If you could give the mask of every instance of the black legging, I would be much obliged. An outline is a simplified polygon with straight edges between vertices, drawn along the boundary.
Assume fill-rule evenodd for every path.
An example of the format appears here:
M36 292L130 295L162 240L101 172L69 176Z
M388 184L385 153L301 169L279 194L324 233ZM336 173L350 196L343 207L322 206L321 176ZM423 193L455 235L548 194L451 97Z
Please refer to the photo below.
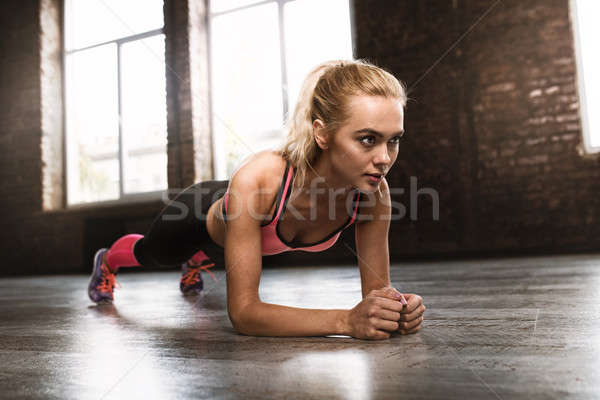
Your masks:
M218 265L224 265L224 249L212 240L207 232L206 221L209 207L227 192L228 180L218 181L212 180L194 184L185 189L166 205L153 222L147 234L135 243L134 250L134 256L144 267L151 267L178 266L187 261L200 249Z

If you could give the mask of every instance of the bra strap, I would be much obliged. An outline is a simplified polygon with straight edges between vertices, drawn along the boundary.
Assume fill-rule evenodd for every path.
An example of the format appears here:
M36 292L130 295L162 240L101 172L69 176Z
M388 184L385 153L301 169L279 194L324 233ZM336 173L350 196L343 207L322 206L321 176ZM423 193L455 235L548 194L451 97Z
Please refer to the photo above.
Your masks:
M359 204L360 195L360 191L356 190L355 189L354 202L355 204L352 217L350 221L348 223L344 228L344 229L354 223L356 219L358 214Z
M280 198L278 206L277 213L274 220L278 220L283 210L283 207L287 199L289 190L291 185L292 178L294 171L291 165L288 160L286 168L287 176L284 174L285 178L285 182L280 190Z

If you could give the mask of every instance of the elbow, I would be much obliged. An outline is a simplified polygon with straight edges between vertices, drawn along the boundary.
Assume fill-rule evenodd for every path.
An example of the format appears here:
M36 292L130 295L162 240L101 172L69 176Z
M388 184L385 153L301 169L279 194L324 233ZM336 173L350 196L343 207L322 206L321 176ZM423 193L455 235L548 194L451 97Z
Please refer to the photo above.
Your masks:
M231 323L234 329L239 333L243 333L243 324L240 317L240 313L239 312L235 312L235 310L228 309L228 316Z
M235 309L228 309L228 315L231 323L234 329L239 333L245 335L251 335L249 328L248 318L246 318L248 315L248 311L249 305L242 307L238 307Z
M229 318L234 329L237 332L244 335L248 335L246 329L244 329L244 325L242 321L239 317L235 316L231 313L229 313Z

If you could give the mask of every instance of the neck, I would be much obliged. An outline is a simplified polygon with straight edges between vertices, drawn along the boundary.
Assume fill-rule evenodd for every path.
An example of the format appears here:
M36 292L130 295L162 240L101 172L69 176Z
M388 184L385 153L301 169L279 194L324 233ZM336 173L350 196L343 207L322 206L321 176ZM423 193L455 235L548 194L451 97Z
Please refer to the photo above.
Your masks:
M330 200L335 197L336 202L343 202L347 195L351 193L354 188L350 185L340 180L339 176L332 167L331 161L327 158L326 153L322 153L312 165L312 168L308 168L303 186L300 193L303 195L311 196L319 201L324 200Z

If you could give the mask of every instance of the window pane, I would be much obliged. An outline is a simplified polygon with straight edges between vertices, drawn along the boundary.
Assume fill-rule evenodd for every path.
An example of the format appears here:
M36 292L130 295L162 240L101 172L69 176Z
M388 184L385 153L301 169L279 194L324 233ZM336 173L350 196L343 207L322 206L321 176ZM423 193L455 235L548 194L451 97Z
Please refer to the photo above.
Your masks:
M124 44L121 49L122 63L121 71L122 77L122 123L124 166L124 193L156 191L167 188L167 147L165 61L164 34L149 38Z
M333 59L352 59L352 46L350 24L349 0L330 0L326 1L316 0L299 0L284 4L284 19L286 42L286 55L288 90L288 109L291 115L295 106L302 81L311 69L321 62Z
M594 147L600 146L600 117L598 113L593 111L600 109L600 76L597 74L600 69L600 54L597 50L597 39L600 34L600 29L597 20L600 15L600 2L597 0L576 0L577 27L579 43L580 47L579 62L583 71L583 80L585 88L585 97L586 109L582 109L582 113L585 113L590 137L590 145Z
M118 112L116 46L112 44L76 53L68 56L66 66L67 80L67 148L68 204L114 199L119 198L118 149Z
M66 46L68 50L79 48L123 37L156 29L163 28L163 0L67 0L65 19Z
M260 150L271 140L275 140L280 137L283 120L281 82L281 71L277 6L274 2L236 12L212 18L211 37L213 122L217 179L225 179L231 175L234 167L247 155ZM240 143L238 136L244 141Z
M213 13L225 11L251 4L257 3L264 0L210 0L210 12Z

